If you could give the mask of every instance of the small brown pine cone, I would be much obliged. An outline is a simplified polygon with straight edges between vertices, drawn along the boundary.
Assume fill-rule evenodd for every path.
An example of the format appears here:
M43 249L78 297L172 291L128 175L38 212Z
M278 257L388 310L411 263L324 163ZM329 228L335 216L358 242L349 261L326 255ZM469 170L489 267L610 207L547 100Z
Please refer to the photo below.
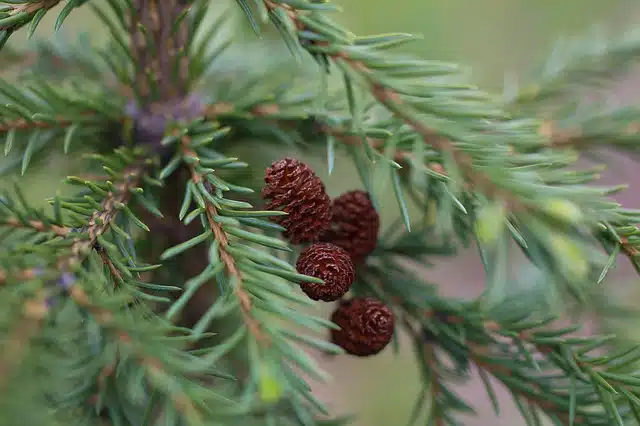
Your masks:
M300 255L297 261L296 266L297 271L302 274L322 279L325 284L319 284L308 282L303 282L300 286L304 293L314 300L319 300L328 302L337 300L347 293L354 281L355 277L355 272L353 264L349 255L345 250L335 245L328 243L315 243L304 250Z
M350 300L342 301L330 319L342 329L338 330L331 330L331 338L332 342L343 348L347 353L362 357L374 355L383 350L391 340L394 332L395 321L393 312L385 305L375 298L355 298Z
M349 253L355 263L360 263L375 249L380 225L379 216L375 209L367 192L360 190L353 190L345 193L333 200L332 207L332 227L321 236L320 241L330 242L343 248Z
M331 211L331 201L325 190L325 186L309 166L295 159L285 158L275 162L267 169L265 177L265 186L262 191L262 197L267 200L266 209L271 210L280 210L288 213L288 216L275 216L272 220L286 229L283 233L284 237L294 244L317 241L321 233L330 227Z

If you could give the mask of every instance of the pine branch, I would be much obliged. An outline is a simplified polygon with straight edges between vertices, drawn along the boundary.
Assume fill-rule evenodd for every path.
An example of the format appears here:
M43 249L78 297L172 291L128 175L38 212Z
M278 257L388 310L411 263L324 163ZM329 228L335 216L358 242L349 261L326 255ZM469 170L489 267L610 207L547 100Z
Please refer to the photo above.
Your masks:
M51 230L64 237L72 236L71 243L57 258L54 264L46 266L48 270L34 269L19 271L0 271L0 285L15 280L19 282L26 277L34 278L45 273L54 273L49 278L59 278L61 274L75 270L82 264L84 258L94 247L98 241L110 228L117 215L125 208L132 194L132 189L138 187L147 164L137 164L123 170L121 180L114 183L111 190L106 195L101 204L101 209L97 209L88 219L83 231L85 238L81 235L72 233L69 228L30 220L27 224L37 230ZM15 218L11 218L5 223L14 225L25 224Z
M11 34L23 27L29 24L29 35L32 35L44 16L52 9L62 2L62 0L18 0L0 5L0 50L5 45ZM57 19L56 27L59 28L72 10L84 4L87 0L66 0L65 5L60 12Z
M0 79L0 140L4 140L4 154L11 156L0 168L1 175L19 166L23 175L34 158L40 158L48 146L55 142L62 142L64 153L79 149L76 141L83 138L83 147L87 148L90 144L103 141L100 137L123 123L123 98L111 95L107 96L107 88L96 88L94 82L77 77L71 87L61 87L51 82L39 80L30 82L26 88L18 88L11 83Z
M246 167L235 158L229 158L208 147L227 136L230 129L220 127L218 123L199 119L185 128L176 127L163 142L165 146L178 145L179 152L159 174L164 180L174 173L182 162L189 171L190 179L186 184L186 191L178 217L187 225L199 216L202 226L202 233L166 250L160 259L167 260L206 242L209 244L209 265L184 285L187 290L170 307L165 317L172 321L202 286L215 280L220 288L220 295L210 305L193 328L195 336L200 336L215 317L226 316L239 309L243 323L219 344L220 348L207 349L218 357L242 344L249 360L249 374L243 380L249 381L242 393L247 400L249 411L264 404L274 404L284 398L295 407L296 416L306 423L312 411L326 412L321 403L311 394L306 382L291 369L290 363L317 380L326 380L325 375L297 344L302 344L332 352L340 351L337 347L320 339L300 336L286 325L276 325L267 319L275 315L303 327L318 331L330 327L330 322L300 313L289 305L309 305L309 299L298 296L290 284L308 281L322 283L320 279L302 275L270 250L290 251L287 245L274 235L274 231L282 231L282 228L260 218L283 215L283 212L255 211L249 203L226 198L225 193L230 191L247 194L254 190L221 179L215 172L219 169Z
M427 340L413 332L417 344L438 346L456 359L467 356L477 367L490 373L512 392L540 409L542 413L551 414L564 425L579 424L603 424L616 418L625 418L640 408L639 390L632 379L627 378L619 369L639 358L638 347L616 353L591 356L587 354L605 345L611 338L597 336L579 337L571 336L580 326L558 329L544 326L552 323L555 318L539 319L518 319L502 323L486 319L469 309L460 307L456 308L457 313L450 313L437 309L425 313L429 326L426 333L433 337ZM609 404L602 394L613 393L617 407ZM425 360L431 369L430 375L437 374L430 357ZM584 408L600 404L604 411ZM434 327L439 333L434 336L432 331ZM457 344L460 349L450 352ZM530 415L522 412L526 419Z
M126 347L132 347L138 363L143 366L153 388L158 387L155 383L165 383L170 376L161 360L147 353L140 343L138 338L129 334L126 330L119 330L114 322L114 315L112 311L93 304L85 293L81 292L75 295L71 294L76 303L92 314L99 324L109 330L114 337L114 341ZM188 395L180 390L168 386L163 390L171 395L171 402L178 412L182 414L189 424L200 425L203 421L203 415ZM104 366L98 378L99 389L104 389L107 378L116 372L116 366L115 363Z
M54 234L61 237L67 237L72 232L71 228L46 223L42 221L30 220L25 222L18 219L20 218L10 217L8 218L0 218L0 226L6 226L14 228L20 228L31 229L37 232L44 233L52 232Z
M10 120L0 123L0 132L6 132L22 130L45 129L58 127L59 128L68 127L76 122L76 118L72 119L68 119L63 117L56 117L51 121L40 121L28 120L23 118ZM95 116L94 112L88 112L82 115L88 117Z
M640 32L636 31L629 32L617 40L609 41L598 30L592 36L569 39L561 39L554 47L550 56L536 77L534 82L521 88L508 88L513 95L506 100L509 109L518 113L526 113L535 114L540 117L550 107L555 109L575 100L582 95L604 89L626 73L638 62L637 58L640 51Z
M88 298L83 289L78 286L73 286L73 280L70 275L81 266L85 258L96 244L98 240L109 228L112 222L129 200L132 188L135 188L142 177L145 165L137 164L124 169L120 180L113 184L112 189L105 197L100 209L96 210L88 219L86 227L86 238L73 238L68 246L53 258L51 263L24 270L6 270L0 269L0 286L13 283L17 285L42 278L46 281L51 280L59 283L80 306L88 305ZM41 325L49 311L47 291L42 290L36 299L29 300L25 304L25 320L24 327L33 331L35 322ZM28 347L30 341L37 332L31 333L20 333L7 343L19 352ZM45 224L41 222L29 222L34 229L43 228L55 229L62 231L62 227L51 228L51 224ZM16 359L21 359L19 355L13 354L12 359L6 358L0 361L0 365L6 365ZM67 238L74 233L64 232ZM12 219L7 222L16 223L16 219Z
M554 120L544 120L541 129L541 134L549 140L548 145L559 148L572 148L581 151L585 151L595 147L610 147L617 150L637 153L640 146L640 126L638 122L638 109L634 107L625 107L608 111L598 111L593 114L579 114L575 117L569 117L563 122L558 118Z
M235 279L235 285L234 292L240 303L241 311L246 325L249 331L253 334L254 338L262 344L268 344L268 340L261 330L260 324L251 314L252 305L250 297L243 287L243 277L236 265L234 257L228 251L229 241L228 237L221 224L214 219L219 216L215 205L210 202L206 202L205 213L208 224L213 233L214 238L218 243L218 249L220 253L220 259L223 264L228 275ZM191 159L188 165L190 171L192 183L197 187L204 184L205 180L201 174L197 171L196 166L198 162L198 156L190 147L190 138L183 136L180 141L181 145L182 155L186 158Z
M41 0L35 2L26 0L22 2L12 2L12 4L4 5L2 11L5 16L0 21L0 31L15 31L35 18L36 14L42 15L59 4L62 0Z
M71 244L58 255L51 269L41 266L25 270L0 270L0 284L19 283L40 279L47 281L58 280L58 287L43 293L39 299L29 300L25 303L27 316L23 321L23 326L14 326L14 330L19 331L26 327L34 333L15 333L15 338L9 340L6 355L12 354L11 359L1 359L2 371L11 369L11 361L19 360L31 341L39 334L35 325L43 326L43 319L52 312L51 298L57 289L62 288L71 300L91 315L99 325L113 333L114 341L126 346L133 346L139 363L144 367L150 382L164 387L167 380L171 380L162 361L146 354L137 337L133 337L125 330L118 326L119 318L111 307L107 308L94 303L77 278L75 274L86 274L80 268L85 258L99 242L105 243L103 237L109 229L116 227L115 220L120 211L130 212L127 204L142 180L148 164L144 161L130 164L122 170L120 179L109 185L110 191L98 190L105 195L100 207L88 219L83 229L83 237L69 228L56 226L43 222L32 221L27 224L37 230L55 229L64 236L72 238ZM169 387L166 391L170 393L175 408L194 424L201 424L202 415L187 395ZM121 273L112 265L112 259L101 249L98 254L104 263L113 267L111 271L115 276ZM120 151L122 158L134 161L135 157L124 151ZM12 225L25 225L14 218L6 221ZM88 186L99 189L92 183L84 183ZM136 327L140 327L141 323L136 323ZM108 365L103 372L108 372ZM106 379L103 373L102 380Z
M303 12L290 5L269 0L265 0L264 4L267 9L277 15L281 10L289 18L298 32L310 31L315 33L321 41L313 41L301 44L313 55L319 55L327 57L343 69L347 78L353 78L349 71L344 70L344 64L358 74L362 79L364 84L375 98L402 120L413 128L422 139L437 150L451 156L453 161L473 187L481 191L490 198L499 199L508 204L512 210L520 210L529 208L523 204L521 198L497 186L494 181L483 173L476 170L472 157L457 148L455 143L442 132L428 127L419 116L410 106L406 105L397 91L387 85L367 63L367 51L363 50L359 51L350 47L345 40L340 38L336 27L329 30L327 19L319 20L320 16L311 12L311 16L326 24L327 28L316 27L310 28L311 20Z

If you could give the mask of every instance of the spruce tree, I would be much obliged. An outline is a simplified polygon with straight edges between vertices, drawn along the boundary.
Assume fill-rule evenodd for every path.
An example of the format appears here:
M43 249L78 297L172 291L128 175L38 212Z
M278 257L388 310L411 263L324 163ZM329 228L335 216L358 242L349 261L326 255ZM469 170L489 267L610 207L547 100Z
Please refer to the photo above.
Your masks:
M0 68L28 66L19 78L0 80L0 140L4 143L3 182L42 166L58 151L73 157L74 173L43 208L27 201L18 177L13 190L0 195L0 425L30 425L345 425L352 419L333 416L310 390L309 382L326 379L316 355L367 357L398 348L398 333L409 333L424 385L408 418L432 426L463 425L475 409L452 389L478 372L499 416L499 406L490 378L509 389L527 425L628 425L640 421L640 376L635 367L640 350L613 344L617 336L575 336L581 325L560 323L569 308L585 308L619 258L627 256L640 272L639 212L621 206L609 197L624 187L596 186L599 170L577 163L578 153L601 147L635 153L640 142L637 107L609 107L598 101L576 109L584 97L629 70L640 50L638 33L609 43L577 43L567 56L555 57L534 82L498 97L475 87L459 65L401 55L396 48L416 38L404 33L358 37L330 18L339 8L323 0L237 0L255 33L275 27L287 49L264 44L259 68L249 60L254 53L224 30L230 17L213 2L202 0L5 0L0 3ZM22 27L31 35L46 14L57 13L56 29L79 7L92 8L110 31L106 46L83 44L68 49L44 39L33 49L14 49L11 36ZM434 261L476 245L485 270L483 295L473 299L447 299L416 265ZM310 157L324 158L330 176L336 161L349 161L363 185L331 199L319 172L304 161ZM398 220L382 228L379 211L397 208ZM333 304L334 313L325 318L310 313L317 304ZM513 267L514 252L525 254L524 268Z

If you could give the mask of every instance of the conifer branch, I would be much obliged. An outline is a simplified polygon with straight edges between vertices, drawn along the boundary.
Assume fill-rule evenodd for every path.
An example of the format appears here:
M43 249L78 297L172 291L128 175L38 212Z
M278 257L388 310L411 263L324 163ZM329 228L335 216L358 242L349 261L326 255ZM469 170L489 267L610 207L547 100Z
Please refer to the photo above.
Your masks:
M51 121L42 121L21 119L17 119L0 122L0 132L8 132L12 130L48 129L49 128L60 128L67 127L78 122L77 118L56 117ZM97 117L93 112L87 112L82 116L89 117Z
M544 120L540 130L541 135L549 141L548 145L558 148L572 148L578 150L588 150L597 146L611 147L621 151L638 152L640 145L640 124L637 120L638 112L636 108L622 108L622 109L585 118L577 125L567 128L559 126L554 120Z
M60 0L40 0L35 2L26 0L22 2L12 2L12 4L6 4L1 11L7 15L0 18L0 31L14 31L26 24L39 13L42 14L56 6L62 1Z
M67 237L72 231L72 229L64 226L60 226L53 224L48 224L42 221L31 220L24 222L17 218L13 217L10 217L6 219L0 218L0 226L5 226L15 228L25 228L34 230L41 233L51 232L60 237Z
M45 60L19 84L0 83L0 134L12 165L22 162L23 174L33 155L64 135L65 153L73 140L110 142L102 133L118 127L117 144L134 145L133 149L118 148L110 157L95 156L103 168L66 181L83 189L73 197L53 199L55 218L29 206L20 192L0 200L0 241L8 248L0 252L0 287L10 309L0 319L9 339L0 356L0 388L14 372L59 380L51 389L37 382L35 393L49 398L41 407L85 411L89 402L118 424L237 423L259 414L268 423L322 424L314 414L327 412L299 373L321 382L327 377L299 345L341 354L334 332L331 341L302 334L294 326L325 333L336 325L295 308L314 303L296 292L299 284L331 285L320 278L302 275L283 252L292 252L284 225L298 219L291 213L286 221L267 220L287 213L253 208L254 186L246 183L245 164L225 151L246 138L296 146L325 145L330 173L338 147L348 152L371 200L366 214L377 227L367 237L370 250L356 270L350 296L375 294L381 309L361 313L359 356L389 343L398 317L412 336L424 383L420 401L431 401L430 425L459 424L453 416L474 410L449 388L452 381L470 379L470 368L477 368L495 405L489 375L506 385L529 424L539 424L542 411L557 425L600 425L640 420L640 375L622 368L640 360L640 351L594 356L589 353L606 345L607 338L572 336L576 328L554 329L560 314L547 317L549 299L516 303L511 300L509 251L514 240L536 269L536 285L556 299L568 294L582 301L591 283L600 283L621 252L628 255L640 272L640 212L624 209L607 198L620 188L592 188L598 170L571 170L575 151L601 145L637 152L640 131L635 108L583 114L584 110L548 114L549 100L565 101L612 78L630 65L640 48L637 37L583 54L543 75L538 86L517 91L514 99L496 99L466 83L457 65L386 55L385 50L416 38L402 33L359 38L323 15L338 8L328 3L302 0L237 0L255 30L270 19L294 54L308 52L324 73L336 71L344 80L344 91L329 94L330 79L323 75L320 93L307 84L313 69L277 70L249 65L242 49L226 63L218 58L234 42L219 30L231 17L223 13L209 21L210 1L108 0L103 7L88 4L109 30L109 44L102 50L89 46L73 51L42 44ZM477 242L486 274L486 291L473 302L439 298L434 286L395 261L424 261L424 256L454 255L458 243ZM31 35L50 8L62 6L55 28L84 0L17 0L0 6L0 49L15 29L27 25ZM378 180L389 178L407 232L390 244L386 240L402 233L400 220L383 236L377 235ZM245 364L237 370L243 386L219 394L211 368L222 360L235 371L237 354ZM138 238L131 228L150 229L131 209L133 204L154 216L153 229L159 236ZM417 233L404 194L425 212ZM71 70L39 78L68 58ZM143 257L160 258L164 265L139 263L140 248ZM220 330L213 321L234 319L231 330ZM146 172L159 163L149 156L158 156L161 169L156 180ZM215 297L199 292L216 283L220 291ZM216 86L210 93L199 93L196 83ZM171 326L180 314L190 329ZM206 306L194 314L191 301ZM51 84L59 76L71 84ZM368 349L368 337L381 338ZM164 295L181 290L173 299ZM69 371L72 379L58 379ZM72 72L86 70L78 79Z
M99 237L103 235L109 229L111 224L115 219L118 214L129 202L133 189L139 186L146 167L146 165L135 165L124 170L122 180L118 182L114 185L114 191L110 191L102 203L102 211L95 211L89 220L85 231L88 235L88 239L75 241L71 246L69 255L59 260L57 264L60 270L74 269L82 263L83 257L87 255L97 243Z
M0 51L9 38L14 32L29 24L29 33L33 34L38 25L46 13L58 5L62 0L19 0L8 3L0 4ZM83 2L79 0L67 0L65 6L60 12L56 25L59 27L73 9Z
M580 327L574 326L564 329L540 326L540 324L553 324L554 318L539 320L520 320L510 324L502 324L493 320L481 320L478 324L470 312L463 315L444 313L438 310L428 310L425 315L437 329L444 327L450 330L422 344L434 345L446 348L450 345L444 342L458 326L463 328L459 343L465 346L471 361L478 367L490 373L511 391L540 408L542 412L555 414L566 425L587 423L589 419L597 419L612 414L605 403L606 413L585 411L575 406L584 402L569 401L571 392L578 392L575 386L583 386L580 397L594 405L599 399L598 392L618 392L621 401L626 400L634 410L638 410L638 388L617 371L616 364L638 358L637 348L603 356L591 356L587 354L603 345L610 339L598 336L578 337L569 336ZM562 376L554 376L557 370L568 376L567 380L575 381L574 389L561 382ZM538 379L550 380L555 377L558 382L540 383ZM426 359L432 370L431 374L436 374L430 360ZM520 360L525 364L513 363L514 358ZM612 360L607 364L602 363L603 359ZM475 330L482 331L479 336Z
M45 230L51 227L64 237L73 236L73 241L56 260L53 271L40 267L27 270L13 271L0 270L0 284L6 284L9 280L18 282L44 277L58 280L70 298L79 306L91 314L98 324L111 331L118 342L128 346L134 346L138 361L144 366L152 384L157 377L162 384L167 374L161 361L145 354L143 350L136 347L137 339L132 339L126 331L117 329L115 313L110 309L94 304L82 286L78 283L74 273L102 236L108 231L119 212L125 209L131 197L143 178L147 165L143 160L122 169L120 180L115 181L101 203L103 209L97 209L89 218L83 232L87 238L76 237L70 228L48 225L42 222L32 221L28 224L36 230ZM11 360L19 360L31 340L37 336L37 329L28 325L35 322L42 325L42 321L49 313L51 308L47 295L43 292L41 298L25 301L25 317L22 324L30 329L33 333L23 333L21 326L13 329L20 332L14 337L9 339L7 351L2 351L8 355L13 354L10 359L1 359L0 370L9 370ZM199 424L202 417L188 396L173 389L169 389L175 409L195 424ZM114 276L121 276L105 253L99 253L102 261L111 266L110 270ZM12 218L6 222L16 226L22 223Z
M17 283L27 278L34 278L44 274L49 275L52 271L54 275L48 278L58 278L63 274L73 271L81 265L85 257L94 247L100 237L110 229L111 224L129 201L132 194L132 190L140 184L147 166L145 163L131 165L124 169L120 179L112 184L112 189L106 195L101 204L101 209L96 209L88 219L86 225L83 229L83 233L86 237L77 236L66 227L34 221L26 222L32 227L37 230L51 229L67 238L71 237L70 245L64 248L53 264L45 266L46 272L40 268L25 270L16 272L0 270L0 285L15 279ZM21 223L15 218L10 218L6 223L15 224Z
M541 68L534 82L512 91L513 95L506 100L509 109L518 113L530 113L539 114L546 107L551 106L555 108L581 95L603 89L631 70L634 65L638 63L638 54L640 50L640 32L632 31L613 41L608 40L597 30L593 35L572 39L562 38L554 47L546 63Z
M338 41L332 42L323 41L311 43L305 47L311 53L325 55L338 64L343 63L361 75L373 96L383 105L413 128L423 138L424 142L442 152L450 154L469 182L490 198L499 199L508 204L512 210L525 209L520 199L509 192L501 189L486 175L474 169L472 157L458 149L452 141L434 129L428 128L410 107L405 106L399 94L391 88L386 86L367 65L364 61L354 58ZM264 0L265 7L271 12L277 14L278 10L282 9L298 31L305 31L310 29L302 17L303 12L288 4L278 3L272 0ZM318 34L322 38L326 38L328 34Z
M114 328L113 319L113 312L102 307L92 304L89 298L78 286L73 286L71 295L78 305L89 311L99 324L109 330L113 336L115 341L125 346L132 347L134 351L136 360L144 367L147 375L151 379L149 383L154 383L154 378L159 378L162 383L164 378L169 376L162 361L155 357L146 353L143 348L137 347L137 340L131 336L124 330L120 330ZM190 424L198 425L202 423L202 415L187 394L175 389L165 389L171 396L171 400L177 411L184 415ZM116 366L113 364L108 364L103 369L98 378L98 385L102 388L107 378L116 372ZM74 296L73 289L77 288L79 289Z
M127 203L131 194L131 189L136 187L143 174L144 166L136 165L124 170L122 180L114 184L114 190L109 192L102 203L102 210L96 210L89 219L86 230L87 239L75 238L69 247L55 259L54 264L36 268L14 272L0 269L0 286L12 281L18 283L29 280L36 279L41 276L46 276L50 279L59 281L62 286L67 287L68 295L80 305L93 312L97 318L106 321L110 320L112 314L108 311L95 309L91 306L88 296L82 288L74 284L74 279L70 274L81 265L85 257L92 250L100 236L105 233L123 205ZM31 324L34 316L39 324L48 315L47 294L42 291L38 298L26 301L24 310L26 317L23 326L33 331ZM11 356L20 358L22 353L27 347L30 341L38 332L31 333L20 333L7 343L20 353ZM36 229L46 227L41 223L35 223L31 225ZM0 361L0 367L13 360L4 359ZM66 232L67 237L72 233ZM31 307L41 307L36 309Z
M236 283L234 292L240 303L241 312L247 328L252 334L256 340L262 343L267 343L266 336L262 333L260 323L251 315L252 304L250 296L243 288L243 276L237 267L233 255L228 252L229 239L222 226L214 219L218 216L217 207L207 200L205 209L205 213L208 224L213 233L214 238L219 244L220 259L228 275L236 279ZM184 136L180 140L183 157L192 159L188 164L192 183L197 186L205 183L203 176L197 171L196 166L198 162L198 156L190 147L190 137Z

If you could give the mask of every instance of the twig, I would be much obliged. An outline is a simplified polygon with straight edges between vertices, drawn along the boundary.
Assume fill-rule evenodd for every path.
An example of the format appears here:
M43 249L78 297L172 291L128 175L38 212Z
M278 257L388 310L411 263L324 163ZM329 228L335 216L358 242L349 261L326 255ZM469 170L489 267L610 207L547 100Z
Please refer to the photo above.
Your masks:
M345 129L331 127L328 123L317 122L315 128L320 133L333 136L341 142L347 145L360 145L367 142L374 149L378 151L384 150L384 140L368 137L362 137L349 134ZM275 103L266 103L264 104L256 105L249 109L241 112L252 116L261 118L278 123L280 125L285 126L291 123L287 120L277 117L281 109L279 105ZM212 104L205 107L204 115L209 119L223 119L231 115L239 110L232 104L225 101L220 103ZM394 161L402 164L406 164L411 153L406 151L398 150L394 153Z
M35 278L39 275L40 271L35 268L26 269L13 272L9 272L0 268L0 286L5 285L8 281L10 277L18 281L25 281L30 280Z
M559 129L554 121L550 120L543 120L540 130L540 134L548 140L548 145L554 147L563 148L580 147L583 145L587 145L595 139L589 137L579 128ZM636 136L640 135L640 123L634 122L630 122L625 128L621 128L618 134L626 136Z
M73 121L69 119L63 118L58 118L55 123L50 122L34 121L30 121L23 119L19 119L11 120L4 122L0 123L0 132L7 132L11 130L26 130L36 128L42 129L45 128L50 128L60 126L67 126L73 123Z
M227 235L222 227L215 219L218 214L215 206L205 200L206 204L205 212L208 224L212 231L215 239L219 242L220 261L221 259L229 276L236 278L236 283L234 292L240 303L241 312L245 323L250 333L260 342L267 343L267 337L262 331L259 322L251 315L252 303L249 295L245 290L243 286L243 278L241 273L237 268L234 257L227 250L229 240ZM181 145L184 156L196 159L198 158L197 154L190 148L190 138L184 135L181 139ZM191 179L194 184L199 184L203 181L203 177L196 169L197 160L195 163L189 163L188 167L191 174Z
M23 13L26 14L34 14L42 9L50 9L58 5L61 0L41 0L37 2L31 2L10 6L9 10L7 11L9 15L15 15ZM5 30L14 31L24 24L12 24L4 26L0 25L0 30Z
M5 226L15 228L29 228L42 233L47 232L51 232L58 236L65 237L69 235L72 231L72 229L67 227L50 224L47 224L41 221L31 220L25 223L16 218L11 217L3 222L0 218L0 226Z
M111 260L105 252L101 251L99 255L103 263L108 269L111 275L114 279L116 286L120 283L124 282L121 272L117 269Z

